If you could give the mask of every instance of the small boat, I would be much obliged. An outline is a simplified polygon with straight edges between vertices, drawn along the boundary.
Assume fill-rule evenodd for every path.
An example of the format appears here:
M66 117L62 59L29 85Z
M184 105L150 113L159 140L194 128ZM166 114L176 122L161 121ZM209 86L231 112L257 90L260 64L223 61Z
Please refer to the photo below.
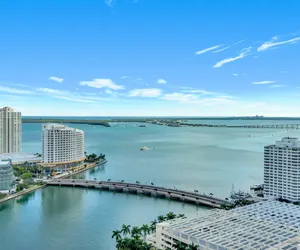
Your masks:
M139 125L139 127L147 127L144 125Z
M146 151L150 149L146 147L145 147L140 148L141 151Z

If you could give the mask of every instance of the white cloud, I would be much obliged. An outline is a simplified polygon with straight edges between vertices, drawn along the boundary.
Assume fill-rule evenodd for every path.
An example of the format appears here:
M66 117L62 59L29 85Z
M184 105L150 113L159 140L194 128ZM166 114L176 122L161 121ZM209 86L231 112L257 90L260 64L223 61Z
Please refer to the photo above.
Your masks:
M211 105L221 103L229 103L234 102L233 98L230 96L224 95L216 96L208 98L203 98L203 96L202 95L192 94L187 94L175 92L173 93L171 93L163 95L161 99L171 101L175 101L183 103L191 103L196 104Z
M189 102L196 101L198 99L197 95L191 94L186 94L175 92L173 93L165 94L162 98L162 99L172 101L185 102Z
M137 96L144 97L157 97L161 95L162 94L162 90L161 89L153 88L150 88L146 89L134 89L129 92L128 96L133 97L139 97Z
M94 79L91 81L83 81L79 83L79 84L83 86L87 86L95 88L107 88L115 90L119 90L124 89L124 86L115 84L111 79Z
M62 78L57 77L53 76L49 77L48 80L50 80L60 83L62 83L64 79Z
M235 73L231 74L234 76L239 76L239 74Z
M238 60L243 58L249 55L250 52L252 48L251 46L247 48L245 48L241 50L239 55L235 57L224 59L215 64L213 67L216 68L222 67L224 64Z
M114 4L115 0L104 0L105 4L110 7L112 7Z
M244 40L240 40L242 41L239 41L235 43L233 43L233 44L228 46L215 51L213 51L213 53L217 53L228 49L234 46L243 42L244 42Z
M58 89L43 88L37 88L36 90L40 92L46 93L48 94L52 94L61 95L68 94L70 93L66 91L56 90Z
M205 53L216 49L220 47L222 45L215 45L217 46L213 46L202 50L196 52L196 55L200 55Z
M257 82L252 82L252 84L259 85L270 84L276 82L274 81L255 81Z
M193 89L191 90L184 90L181 92L190 93L197 93L203 95L218 95L221 93L207 91L205 90L197 90Z
M276 88L285 87L285 85L278 84L275 84L270 86L272 88Z
M166 80L162 79L158 79L157 82L159 84L166 84L168 82Z
M120 77L120 79L127 79L129 77L127 76L124 76Z
M54 98L67 100L75 102L90 103L94 103L98 101L105 100L110 100L106 98L101 98L97 97L92 93L80 93L65 91L60 90L56 89L44 88L37 88L36 91L39 92L43 93Z
M14 88L3 86L0 85L0 93L3 92L9 93L18 94L26 95L35 94L35 92L29 90L25 90L16 88Z
M296 42L300 41L300 37L298 37L291 39L279 42L275 42L279 39L278 38L277 36L274 36L270 41L264 42L261 46L257 48L257 51L260 52L266 50L267 50L273 47L277 47L281 45L293 43L298 43Z
M74 102L89 103L95 103L95 101L84 99L79 98L75 98L64 96L53 96L54 98L68 100Z

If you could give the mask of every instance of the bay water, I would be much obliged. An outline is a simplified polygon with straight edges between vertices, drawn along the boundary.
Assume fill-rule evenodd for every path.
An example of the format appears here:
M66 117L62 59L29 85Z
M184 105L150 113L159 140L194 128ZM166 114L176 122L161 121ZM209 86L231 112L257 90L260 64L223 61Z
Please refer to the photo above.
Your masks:
M196 189L201 193L209 193L222 198L228 197L233 184L236 190L249 190L250 185L263 183L263 145L271 144L285 136L300 136L300 130L230 128L174 127L151 125L140 127L138 123L113 123L111 128L99 126L73 124L69 126L84 130L85 134L85 150L89 153L105 153L108 161L105 165L83 172L80 176L87 179L107 180L108 179L132 182L149 183L153 182L155 185L192 191ZM41 249L45 250L64 249L101 249L106 250L115 249L115 244L111 237L111 231L120 228L122 224L138 225L149 223L159 215L172 211L176 213L184 213L189 216L206 213L209 209L199 206L155 198L103 191L66 187L47 187L0 205L0 249ZM23 152L41 153L41 124L23 124ZM255 124L270 124L274 123L287 124L292 122L283 120L269 122L256 120ZM249 121L240 120L230 123L249 124ZM198 123L211 123L220 124L220 121L202 121ZM149 151L141 151L140 147L148 147Z

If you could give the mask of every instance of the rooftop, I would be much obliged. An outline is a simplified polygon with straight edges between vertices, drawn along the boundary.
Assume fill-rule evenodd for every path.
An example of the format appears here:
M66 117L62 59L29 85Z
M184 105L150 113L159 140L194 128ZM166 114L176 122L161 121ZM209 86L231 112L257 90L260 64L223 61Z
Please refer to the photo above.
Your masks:
M67 126L68 125L53 123L47 123L42 125L43 127L43 129L48 130L69 130L78 132L82 132L82 130L81 130Z
M219 210L210 212L209 214L203 217L181 220L175 220L167 227L166 232L171 235L176 236L182 239L189 239L194 243L204 246L208 245L210 249L273 249L298 249L295 247L300 246L300 206L273 201L266 201L228 211Z
M42 157L38 157L32 153L27 153L21 152L19 153L8 153L0 154L0 160L6 160L11 159L12 163L22 162L31 161L41 161L42 159Z

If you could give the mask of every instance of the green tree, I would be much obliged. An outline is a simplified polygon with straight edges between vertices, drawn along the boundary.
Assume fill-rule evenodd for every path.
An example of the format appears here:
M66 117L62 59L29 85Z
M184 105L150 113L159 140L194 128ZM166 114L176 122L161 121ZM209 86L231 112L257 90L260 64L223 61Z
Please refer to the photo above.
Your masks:
M28 172L24 173L21 175L22 180L23 179L31 179L32 178L32 174Z
M116 238L117 242L120 238L121 240L121 236L120 233L122 233L118 230L114 230L116 231L113 231L112 238Z
M166 219L167 218L163 215L159 215L157 218L158 222L160 223L165 221Z
M122 226L122 230L120 231L124 234L123 235L127 236L126 235L130 234L131 231L130 228L132 226L123 224Z
M139 227L135 226L134 226L131 231L131 234L132 238L137 239L139 239L140 235L141 237L141 232Z
M167 220L171 220L176 218L176 215L172 212L170 212L166 215L167 219Z
M144 238L144 242L146 240L146 236L151 232L150 228L147 224L143 224L141 228L140 229L140 230L143 234Z

